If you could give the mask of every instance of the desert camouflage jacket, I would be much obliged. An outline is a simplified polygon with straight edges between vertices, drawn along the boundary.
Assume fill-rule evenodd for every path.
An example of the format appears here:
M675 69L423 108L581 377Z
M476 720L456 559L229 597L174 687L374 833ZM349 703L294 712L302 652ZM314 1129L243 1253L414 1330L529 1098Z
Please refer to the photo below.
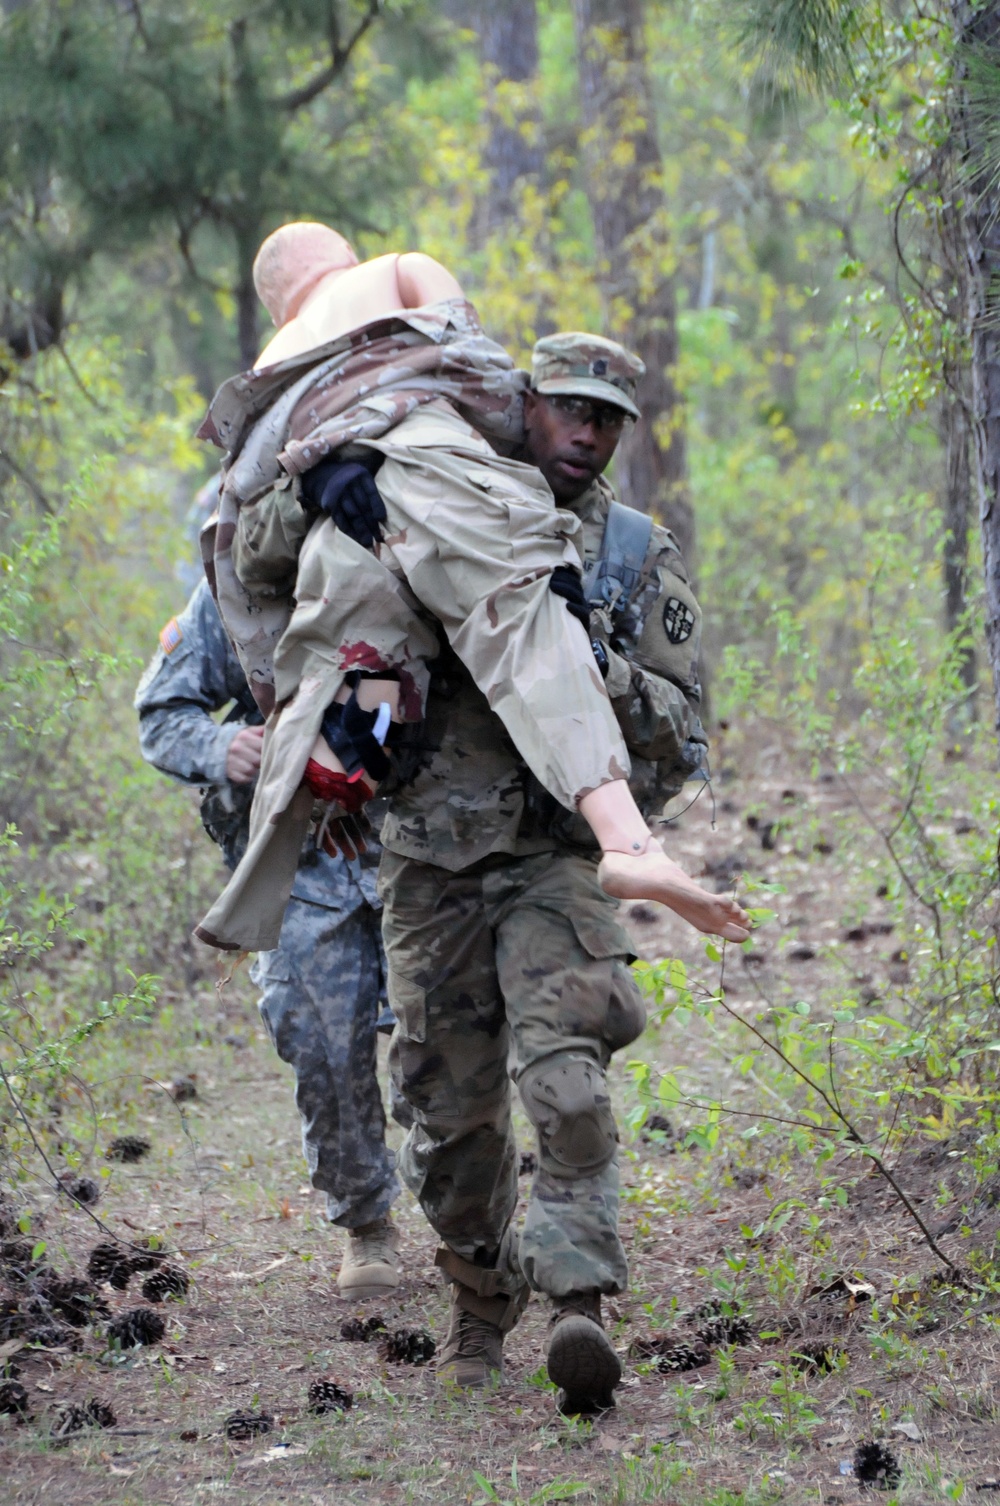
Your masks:
M294 572L282 582L248 583L236 573L232 552L238 529L251 520L244 510L264 507L265 527L278 493L326 456L353 443L385 435L417 408L446 396L475 427L502 449L520 440L522 428L521 393L527 380L503 349L484 334L474 307L460 300L448 300L378 321L296 358L230 379L220 389L198 434L227 451L216 521L201 534L206 571L224 622L261 710L267 715L274 705L274 652L293 611ZM296 554L311 521L300 514L292 548Z

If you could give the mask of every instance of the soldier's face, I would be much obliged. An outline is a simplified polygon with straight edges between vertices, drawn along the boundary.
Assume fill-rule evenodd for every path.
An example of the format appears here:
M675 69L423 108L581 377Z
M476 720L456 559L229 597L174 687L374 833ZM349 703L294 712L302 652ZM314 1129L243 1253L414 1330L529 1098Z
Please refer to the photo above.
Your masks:
M558 503L569 503L580 497L609 464L622 433L626 419L625 413L614 405L575 396L545 396L528 390L524 399L525 433L524 459L538 468L546 479Z

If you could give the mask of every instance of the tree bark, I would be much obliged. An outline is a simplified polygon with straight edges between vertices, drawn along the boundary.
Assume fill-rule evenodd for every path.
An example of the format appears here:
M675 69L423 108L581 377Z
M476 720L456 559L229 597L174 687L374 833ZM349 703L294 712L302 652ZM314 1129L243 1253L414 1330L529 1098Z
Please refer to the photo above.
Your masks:
M1000 442L1000 196L977 112L970 111L967 82L958 77L954 114L958 145L969 174L961 210L967 274L967 325L971 342L971 424L979 505L985 576L985 634L994 695L995 726L1000 729ZM991 0L976 8L965 0L952 0L960 76L963 52L976 51L1000 70L1000 2Z
M245 372L252 368L260 351L259 324L259 301L253 278L253 264L261 237L259 226L249 230L240 227L236 233L237 273L235 291L237 310L237 327L240 369Z
M949 634L964 625L967 630L969 529L971 514L971 438L968 406L961 395L948 390L945 395L941 416L941 429L945 458L943 509L944 532L943 571L945 624ZM976 696L978 677L977 655L970 641L961 653L961 679L969 693L957 721L967 725L976 719Z
M492 0L491 6L478 13L482 60L486 71L488 134L484 158L492 182L486 217L487 233L502 229L516 215L518 186L541 176L545 164L539 108L528 87L536 77L538 67L537 0Z
M623 500L630 506L657 513L674 532L686 556L693 552L695 530L687 483L684 422L675 376L678 353L675 288L653 99L647 67L641 0L573 0L584 126L584 153L608 330L640 356L647 367L636 397L643 416L619 447L617 473Z

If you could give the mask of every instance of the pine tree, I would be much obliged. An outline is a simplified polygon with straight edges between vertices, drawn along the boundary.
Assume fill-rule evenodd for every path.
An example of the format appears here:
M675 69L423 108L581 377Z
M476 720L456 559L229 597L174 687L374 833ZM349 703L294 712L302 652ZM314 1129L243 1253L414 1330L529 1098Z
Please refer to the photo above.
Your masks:
M404 168L375 71L356 68L384 11L384 0L222 0L208 8L194 0L136 0L124 7L115 0L41 0L0 17L0 187L6 214L7 285L0 308L0 334L19 358L58 340L64 324L67 291L81 281L98 252L120 253L168 230L190 281L235 304L239 362L250 366L259 350L258 305L252 282L252 259L265 233L286 218L324 218L349 231L367 223L380 192ZM397 29L410 23L407 4L392 15Z

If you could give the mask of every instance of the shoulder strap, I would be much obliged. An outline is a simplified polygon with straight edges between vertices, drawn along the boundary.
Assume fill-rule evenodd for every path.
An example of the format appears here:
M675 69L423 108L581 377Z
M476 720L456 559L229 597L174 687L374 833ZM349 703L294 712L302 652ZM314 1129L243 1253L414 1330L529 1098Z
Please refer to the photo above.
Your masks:
M649 516L615 501L611 501L599 557L584 572L584 593L591 606L625 607L638 582L647 554L654 524Z

